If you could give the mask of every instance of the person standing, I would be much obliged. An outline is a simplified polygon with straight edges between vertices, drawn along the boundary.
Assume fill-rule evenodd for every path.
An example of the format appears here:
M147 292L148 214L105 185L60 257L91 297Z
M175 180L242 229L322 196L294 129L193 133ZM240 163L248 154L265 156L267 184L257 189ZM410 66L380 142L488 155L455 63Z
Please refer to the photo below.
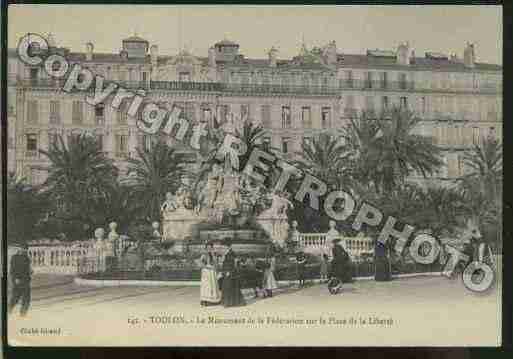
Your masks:
M391 281L390 264L387 254L387 249L385 245L377 240L375 247L375 281Z
M202 255L200 259L202 267L201 272L200 301L201 306L205 306L217 304L221 301L221 294L218 283L217 272L217 260L214 251L213 243L210 242L205 245L206 253Z
M223 261L222 270L223 274L222 287L222 299L221 301L224 307L244 306L246 303L241 291L240 274L236 262L237 258L232 248L231 241L225 241L226 253Z
M266 268L264 272L264 286L265 292L264 297L272 297L273 293L272 291L278 288L278 286L274 274L275 269L276 271L276 255L271 251L268 255Z
M17 303L21 300L20 316L25 316L27 313L30 306L31 296L31 288L30 286L32 273L30 259L28 255L28 244L23 244L20 250L16 254L12 256L10 265L12 284L13 287L8 308L9 313L12 313Z
M299 283L299 287L303 287L305 283L306 262L307 260L306 256L304 252L300 251L297 255L296 257L297 267L298 279Z
M320 267L320 279L321 283L327 281L328 277L328 264L329 260L328 255L324 254L322 254L321 262Z
M342 283L347 281L349 276L346 272L350 270L349 259L349 255L345 250L340 244L341 240L338 238L331 241L333 245L332 252L332 256L333 258L331 264L330 277L339 279Z

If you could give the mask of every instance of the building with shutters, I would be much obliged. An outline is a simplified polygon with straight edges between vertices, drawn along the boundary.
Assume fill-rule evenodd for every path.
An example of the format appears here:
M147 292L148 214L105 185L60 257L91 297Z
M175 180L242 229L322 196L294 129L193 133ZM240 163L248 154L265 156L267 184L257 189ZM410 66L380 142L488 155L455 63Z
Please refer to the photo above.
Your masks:
M192 121L210 121L215 113L222 120L237 121L246 117L267 129L265 140L272 146L290 154L300 149L301 141L324 132L334 133L362 110L378 115L394 106L406 108L422 119L417 129L419 133L432 136L444 150L445 167L432 179L438 182L460 176L465 170L461 158L462 151L486 136L502 137L502 66L477 62L476 50L473 44L463 46L463 58L432 52L417 57L407 43L400 44L395 51L368 50L366 54L347 54L339 49L334 41L321 48L308 49L303 45L296 57L281 60L277 49L271 48L261 59L246 58L239 44L225 39L213 45L205 56L196 56L184 50L174 55L160 55L157 46L136 35L122 40L120 52L108 53L95 52L93 43L86 43L84 53L57 46L53 36L49 36L49 46L74 63L78 63L127 88L146 91L146 99L168 106L177 105L183 108L185 116ZM109 106L92 107L86 103L84 93L67 94L59 91L62 83L50 78L41 68L27 66L17 59L15 51L11 49L8 60L8 169L28 177L35 184L44 180L46 160L37 150L44 149L60 134L65 138L86 131L98 137L104 150L124 170L126 158L133 157L137 146L152 146L153 138L136 129L135 118L126 115L126 108L118 113Z

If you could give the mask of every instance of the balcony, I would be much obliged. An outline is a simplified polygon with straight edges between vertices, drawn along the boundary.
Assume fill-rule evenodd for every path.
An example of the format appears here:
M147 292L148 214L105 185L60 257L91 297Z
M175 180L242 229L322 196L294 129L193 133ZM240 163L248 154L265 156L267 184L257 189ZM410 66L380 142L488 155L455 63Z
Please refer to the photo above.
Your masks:
M337 86L315 86L293 85L263 84L224 83L216 82L196 82L174 81L125 81L111 80L105 81L104 87L111 83L118 84L122 87L129 89L160 90L173 91L190 91L251 94L278 94L323 95L330 96L338 94L343 90L353 89L358 90L387 91L407 91L465 93L485 93L490 94L502 92L502 87L496 84L483 86L476 88L451 88L437 89L416 85L414 81L395 81L346 79L339 82ZM62 88L66 79L40 78L34 79L22 78L9 74L8 81L10 85L16 85L32 88ZM89 90L93 91L93 85Z

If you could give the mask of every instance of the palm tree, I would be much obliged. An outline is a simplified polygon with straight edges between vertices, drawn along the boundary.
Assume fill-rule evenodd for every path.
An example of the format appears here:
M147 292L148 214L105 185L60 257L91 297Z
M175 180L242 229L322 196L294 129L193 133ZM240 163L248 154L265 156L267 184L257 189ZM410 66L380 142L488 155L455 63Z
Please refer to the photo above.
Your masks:
M9 174L7 180L7 235L8 243L22 243L36 238L37 234L37 228L41 221L44 220L49 208L49 203L47 195L39 191L37 187L30 186L24 178L18 177L13 174Z
M474 144L470 150L465 152L463 156L464 165L471 170L465 175L461 179L463 187L474 192L478 192L483 196L487 197L489 201L497 204L500 200L502 188L502 145L494 137L487 137L482 140L480 144Z
M420 205L415 214L417 224L422 224L424 228L430 228L435 236L440 236L443 230L451 232L460 225L459 220L461 216L465 214L465 209L464 205L465 199L455 189L448 187L428 187L420 193L419 201Z
M401 183L410 175L415 172L419 173L426 177L433 174L441 164L440 149L434 145L432 138L413 133L419 122L411 113L395 107L387 117L376 120L368 120L364 113L359 122L351 121L345 132L355 157L358 162L357 169L358 176L365 180L371 180L379 192L388 192Z
M99 212L98 202L105 202L116 183L118 172L112 161L101 150L96 140L91 135L82 134L69 137L68 144L64 143L62 136L57 136L57 141L51 144L48 151L41 150L39 151L51 161L47 169L48 177L42 186L47 192L53 201L57 205L56 218L65 223L80 227L84 230L89 230L97 226L105 224L105 212Z
M330 186L335 186L340 182L342 178L346 177L350 168L345 161L349 159L349 155L346 147L343 143L343 138L329 135L322 134L318 137L307 140L303 140L302 145L302 151L298 153L299 159L295 161L295 164L304 171L312 174Z
M132 158L128 159L128 179L127 183L140 203L144 205L143 216L146 221L154 221L160 219L160 206L165 197L165 193L174 191L179 187L181 180L186 173L183 163L183 158L176 150L169 146L164 141L160 140L150 149L144 148L137 148L137 158Z
M477 218L481 226L493 235L500 241L502 229L502 145L495 138L487 137L479 144L474 145L470 150L464 153L463 158L464 163L470 171L459 179L461 193L466 200L466 207L469 215Z

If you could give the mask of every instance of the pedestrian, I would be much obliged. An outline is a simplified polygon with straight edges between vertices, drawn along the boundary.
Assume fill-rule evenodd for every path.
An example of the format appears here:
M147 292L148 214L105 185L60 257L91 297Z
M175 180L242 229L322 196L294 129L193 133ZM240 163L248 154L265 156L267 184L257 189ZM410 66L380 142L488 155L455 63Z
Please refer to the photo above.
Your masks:
M226 249L226 254L225 254L222 266L223 277L222 284L222 299L221 301L224 307L244 306L246 303L241 290L241 281L239 268L237 268L237 259L232 247L231 240L225 240L224 244Z
M28 244L23 244L18 253L12 256L10 265L11 273L10 273L12 281L12 291L8 309L10 314L12 313L15 306L21 300L20 316L26 316L30 306L31 296L31 287L30 287L32 272L30 260L28 253Z
M205 306L217 304L221 301L221 293L219 287L217 275L217 263L216 256L214 252L214 246L212 242L210 242L205 245L206 252L202 255L200 260L202 266L201 273L200 296L200 302L201 306Z
M320 268L320 279L321 283L327 281L328 277L328 268L329 258L327 254L322 254Z
M390 281L391 279L390 263L387 254L387 249L385 245L379 241L376 241L375 250L375 281Z
M342 245L340 244L341 239L337 238L332 240L332 259L330 271L330 278L336 278L341 283L347 282L351 281L352 277L350 261L349 255Z
M305 283L306 265L307 260L306 256L304 252L300 251L296 256L297 268L299 287L303 287Z
M277 289L278 287L274 274L274 272L276 269L276 257L273 251L270 251L267 256L267 263L266 268L264 272L264 297L273 297L273 290Z

